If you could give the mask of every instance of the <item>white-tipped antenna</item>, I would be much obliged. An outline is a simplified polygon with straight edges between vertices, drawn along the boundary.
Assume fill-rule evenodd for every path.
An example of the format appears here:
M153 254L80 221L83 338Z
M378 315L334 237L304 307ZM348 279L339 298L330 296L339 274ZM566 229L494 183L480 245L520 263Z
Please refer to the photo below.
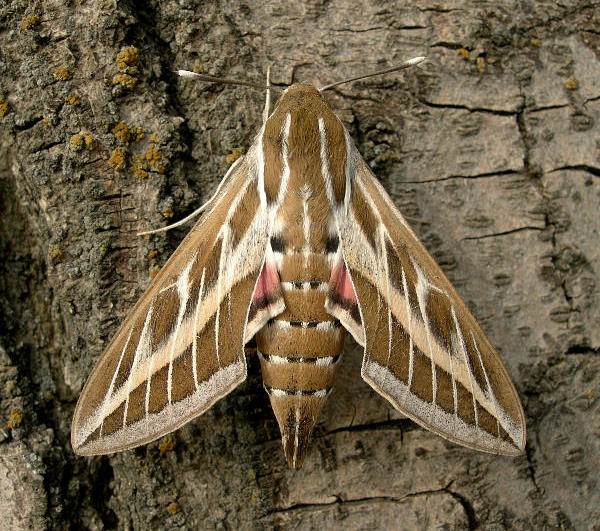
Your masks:
M251 82L220 77L197 73L192 71L184 70L176 70L175 73L182 77L193 78L203 81L223 84L245 86L261 90L269 90L282 91L281 87L276 87L269 84L267 85L256 84Z
M342 84L389 73L401 70L412 66L416 66L426 60L426 57L422 56L418 56L408 60L404 62L397 66L363 75L352 78L345 79L325 86L320 89L319 88L320 92L327 90Z

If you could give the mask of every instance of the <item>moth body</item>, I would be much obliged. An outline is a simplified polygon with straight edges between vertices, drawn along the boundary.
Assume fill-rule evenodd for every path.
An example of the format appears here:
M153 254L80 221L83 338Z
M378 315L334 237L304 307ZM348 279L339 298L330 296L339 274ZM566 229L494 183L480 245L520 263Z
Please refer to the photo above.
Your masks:
M265 125L262 141L265 158L276 162L273 167L265 167L265 189L272 191L267 197L275 204L283 181L287 183L276 211L269 244L271 248L274 266L278 273L285 310L270 320L257 332L256 339L264 383L280 428L285 456L291 468L300 468L305 455L310 433L332 387L342 352L345 330L339 321L325 310L325 303L329 289L333 266L338 258L339 240L322 170L321 148L324 144L328 167L336 167L340 188L344 187L345 145L343 127L316 89L308 86L291 86ZM331 140L342 143L342 148L331 150ZM320 117L323 123L321 133L318 125Z
M86 455L103 454L144 444L172 431L205 411L246 379L245 346L255 335L264 383L281 430L285 457L292 468L301 466L311 431L333 384L340 360L346 330L364 350L361 377L395 408L424 427L452 441L477 450L506 455L522 454L525 443L525 419L518 395L499 356L451 284L418 239L356 149L349 135L318 90L308 85L293 85L284 93L245 156L234 163L204 209L204 213L124 321L93 370L81 394L74 413L71 437L75 452Z

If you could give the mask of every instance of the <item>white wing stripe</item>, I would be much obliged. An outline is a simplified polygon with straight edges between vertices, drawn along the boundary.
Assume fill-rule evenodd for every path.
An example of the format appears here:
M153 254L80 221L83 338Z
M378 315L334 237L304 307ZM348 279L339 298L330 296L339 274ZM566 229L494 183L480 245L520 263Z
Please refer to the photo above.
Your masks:
M422 312L426 315L425 297L428 291L433 290L447 297L447 294L427 280L425 273L421 271L421 301L417 301L419 305L419 312L409 320L411 314L410 305L405 294L408 286L404 286L404 294L392 285L389 290L391 299L384 302L390 306L395 317L409 333L412 342L422 354L434 360L431 362L450 374L453 370L457 382L461 383L465 388L469 388L469 376L466 368L462 362L451 370L449 364L446 348L432 335L427 318L423 320L418 317ZM358 271L368 280L377 285L377 279L383 275L378 257L367 240L363 232L356 229L356 220L351 210L347 222L341 226L341 238L346 249L360 249L361 253L353 257L352 267ZM475 381L474 388L477 402L490 413L494 414L494 405ZM409 387L412 382L412 369L409 365ZM378 296L384 298L387 294L385 289L382 293L378 291ZM413 262L413 267L419 272L418 265ZM377 211L372 214L378 216ZM407 284L409 280L405 278Z
M470 334L477 353L478 357L484 376L489 396L493 405L495 418L497 419L499 425L502 424L503 426L503 420L500 414L502 408L498 405L489 380L485 366L483 362L482 357L475 339L473 332L471 330ZM509 424L513 424L510 418L506 414L505 419ZM506 427L504 428L508 431L512 438L513 435L510 430Z
M106 399L106 403L89 416L88 421L78 431L78 440L80 444L101 424L103 420L118 408L123 402L127 403L130 391L138 386L147 379L150 363L154 374L167 365L170 358L170 344L155 345L153 351L150 342L150 336L147 332L152 312L152 307L148 314L136 352L134 363L127 382ZM238 245L235 252L231 254L226 262L222 277L223 287L223 292L227 294L240 277L250 273L252 264L257 262L255 254L260 254L261 250L256 248L255 241L262 239L262 233L267 231L263 218L259 215L254 218L249 228ZM217 288L214 287L205 294L202 306L195 316L185 316L181 323L174 353L175 358L182 354L192 343L194 335L198 329L202 330L213 315L212 309L222 302L217 296ZM93 429L88 434L84 431L93 425Z
M484 364L476 340L471 330L471 337L477 353L484 375L489 394L494 408L494 412L499 425L503 427L519 448L522 446L524 433L523 432L523 426L514 423L512 419L498 403L493 392L487 372ZM501 440L498 436L499 442Z
M143 361L145 361L152 358L152 348L150 335L148 333L150 321L153 313L153 306L151 305L147 314L143 328L134 356L129 374L126 383L121 389L125 388L126 395L123 418L123 427L126 427L126 422L129 402L129 398L132 387L132 383L135 376L140 374L137 369L137 365L141 357ZM103 422L106 417L102 417L101 421ZM117 395L121 394L119 391Z
M150 357L148 367L146 384L145 403L145 410L146 428L149 432L151 426L149 420L149 408L150 400L151 382L153 373L154 361L154 357Z
M197 374L197 347L198 325L198 317L203 295L205 276L206 269L204 267L201 275L201 279L198 296L195 312L194 319L194 327L192 347L192 368L194 381L194 385L196 390L198 389L199 385Z
M417 280L416 291L418 303L422 321L425 329L426 338L429 355L431 363L432 391L432 404L436 404L437 392L436 367L436 357L433 350L432 343L433 337L431 333L428 317L426 310L426 299L430 288L430 284L427 279L424 273L415 262L411 259L412 264L417 274Z
M103 423L106 416L106 409L108 405L109 398L110 398L113 392L115 382L120 369L121 364L126 350L129 344L133 330L132 327L129 332L128 337L123 348L121 353L119 359L117 366L113 374L109 388L107 392L103 401L101 409L102 421L100 428L100 434L102 434Z
M402 279L404 294L406 310L408 334L409 334L409 364L407 384L406 391L409 392L413 378L414 356L414 348L413 337L412 320L413 322L408 289L406 277L404 269L402 267Z
M183 319L189 298L190 294L189 275L192 266L195 261L197 255L195 254L183 270L178 279L176 284L179 301L179 309L175 328L170 337L171 347L169 361L167 384L167 392L169 406L172 402L172 375L174 356L177 338L180 330L181 323Z
M476 398L474 387L474 376L473 376L468 357L463 335L455 312L454 306L451 306L451 314L453 319L457 334L458 346L466 367L469 380L470 389L472 396L472 400L474 415L475 426L479 429L479 423ZM496 409L494 406L494 411L496 414ZM453 380L454 387L456 387L455 383Z

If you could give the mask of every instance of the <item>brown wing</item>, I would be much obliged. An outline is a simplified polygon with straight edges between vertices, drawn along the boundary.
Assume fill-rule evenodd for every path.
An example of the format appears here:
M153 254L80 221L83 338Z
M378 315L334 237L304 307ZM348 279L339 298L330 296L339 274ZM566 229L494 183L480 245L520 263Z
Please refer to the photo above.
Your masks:
M344 301L327 300L329 311L335 315L361 315L351 321L350 331L366 349L361 373L364 379L396 408L421 425L450 440L483 451L512 455L522 454L525 443L525 419L518 395L500 358L451 284L414 234L359 154L354 148L352 187L349 209L339 224L344 263L352 282L359 312L351 310L353 297L346 297ZM344 291L333 284L330 294Z
M246 378L246 368L243 345L270 315L264 308L275 308L276 293L270 292L266 304L252 299L263 266L268 239L268 219L257 192L255 169L243 159L226 176L217 195L208 206L206 212L179 246L120 328L92 372L77 403L72 426L72 445L76 453L87 455L109 453L143 444L174 430L203 412ZM247 322L252 324L250 334L246 330Z

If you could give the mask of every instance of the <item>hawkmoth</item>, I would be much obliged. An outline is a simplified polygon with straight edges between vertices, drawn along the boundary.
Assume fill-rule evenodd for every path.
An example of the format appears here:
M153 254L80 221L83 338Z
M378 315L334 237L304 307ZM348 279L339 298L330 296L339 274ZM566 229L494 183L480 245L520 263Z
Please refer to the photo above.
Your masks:
M520 399L499 357L466 306L419 240L358 152L350 136L319 90L309 85L295 84L285 90L270 114L268 81L267 100L262 127L246 155L234 162L199 219L122 324L92 372L76 405L72 427L72 446L78 455L102 454L139 446L174 430L202 413L246 378L245 344L255 338L265 387L280 428L285 456L291 468L300 468L305 456L310 434L333 384L340 361L346 330L364 349L361 377L398 410L422 426L456 443L491 453L517 455L524 451L525 421ZM418 57L401 66L419 63Z

